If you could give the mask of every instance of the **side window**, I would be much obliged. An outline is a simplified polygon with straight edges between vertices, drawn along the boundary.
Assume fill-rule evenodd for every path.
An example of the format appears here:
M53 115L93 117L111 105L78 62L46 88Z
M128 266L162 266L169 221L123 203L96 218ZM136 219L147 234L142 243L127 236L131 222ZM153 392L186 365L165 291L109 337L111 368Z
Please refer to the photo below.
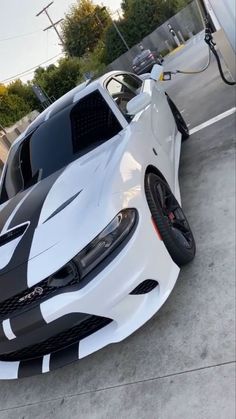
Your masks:
M142 85L142 80L132 75L128 74L120 74L111 78L108 82L106 86L108 92L115 101L120 110L127 119L130 120L130 118L127 114L126 106L128 102L138 94L140 93Z
M70 105L59 111L45 122L40 124L34 131L27 135L19 145L13 146L8 157L6 170L0 191L0 204L15 196L16 194L61 169L76 159L94 149L115 136L122 130L122 127L106 101L98 90L97 90L80 99L77 103Z
M109 106L99 91L96 91L83 98L75 105L70 114L74 152L84 152L84 151L95 147L112 138L120 132L122 128L119 122L111 110Z
M125 86L131 90L136 96L139 92L140 93L143 82L142 80L135 76L128 74L124 74L122 75L117 75L116 78L119 81Z
M114 100L123 90L123 86L117 79L113 78L107 83L107 86L106 86L109 93L112 97Z

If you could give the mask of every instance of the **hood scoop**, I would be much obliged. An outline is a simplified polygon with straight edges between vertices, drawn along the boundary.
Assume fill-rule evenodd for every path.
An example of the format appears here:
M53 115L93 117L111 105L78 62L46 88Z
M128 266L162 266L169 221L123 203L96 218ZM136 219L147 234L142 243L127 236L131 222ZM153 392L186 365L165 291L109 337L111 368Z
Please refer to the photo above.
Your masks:
M10 242L23 235L28 227L29 226L29 222L27 222L8 231L4 234L0 236L0 247Z

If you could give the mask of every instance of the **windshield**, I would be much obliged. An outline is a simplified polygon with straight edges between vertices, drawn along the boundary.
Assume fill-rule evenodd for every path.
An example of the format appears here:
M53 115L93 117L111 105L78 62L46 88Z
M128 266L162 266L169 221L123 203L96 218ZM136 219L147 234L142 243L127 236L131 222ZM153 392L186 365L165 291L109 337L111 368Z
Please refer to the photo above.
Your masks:
M26 189L64 167L74 160L118 134L122 129L120 124L112 112L109 106L100 93L96 91L81 99L77 104L71 105L50 118L38 127L21 142L12 148L8 158L6 171L0 193L0 204L16 195L17 193Z

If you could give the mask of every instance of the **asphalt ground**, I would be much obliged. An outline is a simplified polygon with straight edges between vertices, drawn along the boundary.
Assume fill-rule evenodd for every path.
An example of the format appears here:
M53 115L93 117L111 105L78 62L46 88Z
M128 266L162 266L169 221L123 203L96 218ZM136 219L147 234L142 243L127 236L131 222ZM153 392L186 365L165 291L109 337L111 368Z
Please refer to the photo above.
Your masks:
M182 269L176 286L168 300L157 314L143 327L123 342L112 345L78 362L49 374L13 381L0 381L0 419L49 419L53 418L112 419L235 419L235 413L235 247L235 113L195 133L183 144L181 160L180 177L183 206L191 224L197 242L197 254L194 262ZM195 76L176 75L171 82L166 82L167 91L180 108L192 128L235 106L235 89L224 84L219 76L214 59L207 71ZM207 60L207 51L200 33L182 49L167 58L166 69L185 68L201 68Z

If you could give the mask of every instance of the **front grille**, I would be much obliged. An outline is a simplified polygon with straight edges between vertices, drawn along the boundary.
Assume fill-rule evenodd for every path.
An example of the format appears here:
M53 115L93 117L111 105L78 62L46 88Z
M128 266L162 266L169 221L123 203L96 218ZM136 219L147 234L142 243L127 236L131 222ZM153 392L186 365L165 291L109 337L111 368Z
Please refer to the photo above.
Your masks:
M133 295L137 295L144 294L148 293L158 286L158 282L154 280L145 280L136 287L130 294Z
M7 317L11 314L31 305L33 305L39 301L41 302L57 293L60 289L62 292L62 288L49 285L49 278L42 281L34 286L21 293L16 295L1 303L0 304L0 320L1 320ZM25 297L31 293L33 293L36 288L42 288L43 291L39 293L35 293L31 298L20 301L21 299ZM66 286L70 286L74 285L78 283L78 278L74 277Z
M109 324L112 320L107 318L96 316L92 316L81 323L77 325L66 331L61 332L55 336L50 338L45 341L11 353L0 355L0 361L16 361L27 360L37 358L42 356L65 348L75 343L97 331Z

